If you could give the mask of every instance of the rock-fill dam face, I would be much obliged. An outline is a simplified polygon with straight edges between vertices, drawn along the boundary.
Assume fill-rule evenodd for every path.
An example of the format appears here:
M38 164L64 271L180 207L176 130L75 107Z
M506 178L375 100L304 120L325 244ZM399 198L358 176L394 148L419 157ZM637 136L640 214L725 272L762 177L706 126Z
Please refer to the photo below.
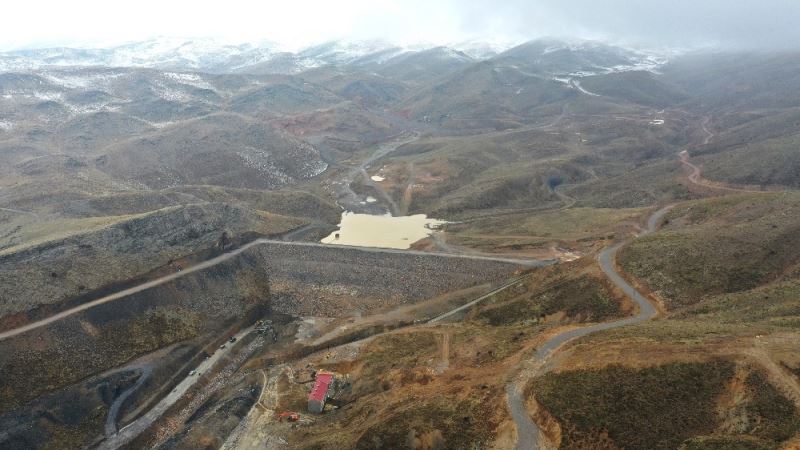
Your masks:
M356 314L372 314L385 309L429 299L446 293L502 279L521 267L509 262L450 257L440 254L405 253L401 251L383 252L374 249L332 246L297 246L266 243L257 247L269 268L273 310L300 316L320 316L333 317Z

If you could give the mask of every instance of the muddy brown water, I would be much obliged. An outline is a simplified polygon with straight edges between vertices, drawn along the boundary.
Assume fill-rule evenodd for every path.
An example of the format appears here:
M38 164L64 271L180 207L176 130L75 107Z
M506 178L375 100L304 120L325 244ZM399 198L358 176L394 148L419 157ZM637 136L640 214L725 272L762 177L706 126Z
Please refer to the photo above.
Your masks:
M434 230L447 222L430 218L423 214L408 216L402 216L359 214L351 212L344 212L338 229L320 241L323 243L354 246L402 249L409 249L412 244L431 235Z

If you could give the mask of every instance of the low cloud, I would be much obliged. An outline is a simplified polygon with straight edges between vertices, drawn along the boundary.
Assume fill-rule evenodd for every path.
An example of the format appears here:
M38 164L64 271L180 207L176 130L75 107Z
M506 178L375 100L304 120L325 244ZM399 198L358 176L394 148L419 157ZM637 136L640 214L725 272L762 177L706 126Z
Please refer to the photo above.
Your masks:
M30 0L4 5L5 24L0 33L0 48L60 43L95 43L102 45L159 36L212 36L236 41L273 40L295 48L315 42L345 37L395 40L403 42L444 43L467 39L519 41L545 36L599 39L633 44L690 47L714 45L744 48L800 48L800 0L431 0L298 0L291 2L258 2L235 0L211 4L193 0L114 2L113 7L104 0Z

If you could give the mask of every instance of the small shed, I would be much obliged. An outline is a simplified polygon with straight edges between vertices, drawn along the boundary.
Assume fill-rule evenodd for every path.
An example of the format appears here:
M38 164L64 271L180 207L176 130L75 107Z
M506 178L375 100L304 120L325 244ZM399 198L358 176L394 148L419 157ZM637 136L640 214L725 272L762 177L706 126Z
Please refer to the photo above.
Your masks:
M315 413L322 413L326 402L330 386L333 380L333 374L326 372L319 372L316 376L314 385L308 397L308 411Z

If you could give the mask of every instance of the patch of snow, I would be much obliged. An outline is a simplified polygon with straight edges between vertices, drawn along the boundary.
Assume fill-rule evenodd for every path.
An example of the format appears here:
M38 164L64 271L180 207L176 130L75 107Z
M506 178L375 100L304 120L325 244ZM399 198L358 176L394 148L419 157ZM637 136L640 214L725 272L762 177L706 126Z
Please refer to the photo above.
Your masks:
M593 97L599 97L600 95L589 91L582 87L581 82L575 79L571 79L569 84L578 90L582 93Z
M14 124L10 122L0 120L0 130L9 131L10 131L14 128Z
M649 122L650 125L662 125L666 122L662 119L654 119Z
M474 59L483 60L491 58L507 50L520 43L520 42L505 40L471 40L448 44L447 46L464 53Z
M76 105L68 103L63 103L72 114L87 114L99 112L104 111L114 111L119 110L118 106L111 107L106 101L101 103L97 103L84 105Z
M385 177L383 177L376 175L374 175L370 177L372 181L381 182L385 180Z
M273 163L270 151L248 147L244 150L236 153L241 158L245 166L255 169L275 179L275 187L287 184L293 181L291 177Z
M313 161L306 163L303 169L302 174L305 178L312 178L321 174L326 171L329 165L323 161L319 160L317 161Z
M567 74L567 76L572 77L588 77L597 75L602 74L609 73L609 72L603 69L601 69L597 71L589 71L583 70L572 72Z
M154 84L153 89L154 93L163 99L168 101L183 102L188 101L191 97L186 93L177 89L168 86L163 83L158 82Z
M565 47L561 46L550 46L544 49L542 54L545 55L561 50L565 49Z
M309 58L303 58L305 59L298 60L297 63L301 70L306 70L321 67L325 65L324 63L318 60Z
M31 95L35 98L39 100L46 101L52 101L61 102L63 98L63 93L59 92L42 92L34 91Z
M174 121L156 122L152 122L146 121L148 124L156 128L160 129L165 128L174 124L178 122Z
M84 74L64 72L53 72L47 71L40 75L55 85L70 89L83 88L91 88L98 89L107 88L110 84L110 82L119 79L127 74L123 72L110 72L88 73Z
M205 80L199 75L195 74L187 73L163 72L164 77L182 84L192 86L201 89L215 90L214 86L213 86Z
M466 54L460 51L451 48L445 47L441 47L437 55L441 60L447 60L472 61L473 58Z
M388 59L403 51L396 46L385 41L377 40L361 40L341 39L343 40L332 41L310 46L300 50L297 54L303 67L317 67L330 64L348 64L373 55L378 55L378 62ZM385 52L389 54L382 54Z

